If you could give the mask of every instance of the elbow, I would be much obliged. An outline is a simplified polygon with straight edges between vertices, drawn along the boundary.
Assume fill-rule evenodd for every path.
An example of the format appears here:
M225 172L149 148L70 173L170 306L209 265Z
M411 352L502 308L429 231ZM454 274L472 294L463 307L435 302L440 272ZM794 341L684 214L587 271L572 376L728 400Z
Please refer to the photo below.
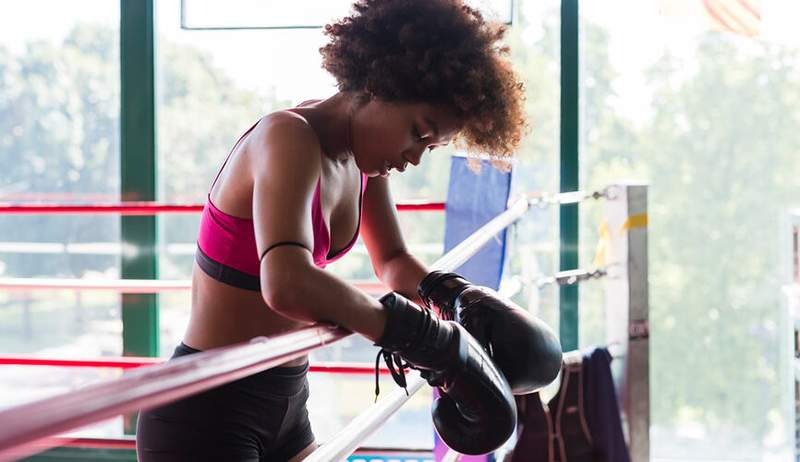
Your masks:
M262 298L270 310L281 314L285 314L292 311L292 307L295 306L296 302L293 298L289 290L281 288L267 289L262 287Z
M303 278L293 277L289 271L267 271L269 277L262 274L261 281L261 294L264 301L270 310L287 317L292 318L306 318L304 311L303 297L300 295L304 292L299 285Z

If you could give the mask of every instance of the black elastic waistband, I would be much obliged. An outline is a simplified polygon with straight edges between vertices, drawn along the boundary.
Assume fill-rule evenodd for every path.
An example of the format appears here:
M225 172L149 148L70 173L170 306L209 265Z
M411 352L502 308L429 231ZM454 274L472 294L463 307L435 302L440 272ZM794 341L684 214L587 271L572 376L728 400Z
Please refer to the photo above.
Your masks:
M207 275L220 282L242 289L254 291L260 291L260 277L242 272L214 260L204 253L198 245L195 259L199 266Z
M309 369L309 362L303 363L305 364L294 366L277 366L255 374L251 376L255 380L263 379L268 377L279 378L301 378L306 375ZM182 342L175 348L172 358L180 357L198 353L202 351L191 347Z

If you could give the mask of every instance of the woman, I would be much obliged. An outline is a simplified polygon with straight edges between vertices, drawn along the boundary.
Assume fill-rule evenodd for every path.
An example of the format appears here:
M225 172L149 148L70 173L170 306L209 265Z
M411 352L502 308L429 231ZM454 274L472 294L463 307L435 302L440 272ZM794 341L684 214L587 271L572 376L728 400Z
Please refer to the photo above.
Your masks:
M211 187L201 221L193 275L191 319L183 343L176 348L174 357L245 341L257 337L285 333L314 322L331 322L360 334L426 370L442 371L427 358L444 356L440 340L458 334L449 322L429 318L405 299L418 300L417 287L429 270L405 249L388 186L388 173L418 165L425 152L455 141L467 149L508 157L517 148L524 122L522 111L523 88L504 56L507 50L498 45L504 29L484 21L480 13L457 0L362 0L354 5L354 14L324 28L331 41L321 49L324 68L336 78L340 91L331 97L267 115L246 131L234 146ZM306 411L308 359L304 356L275 368L140 415L137 446L140 460L301 460L316 447ZM391 300L377 300L322 269L348 252L360 234L366 245L376 274L397 296ZM430 340L404 337L422 325Z

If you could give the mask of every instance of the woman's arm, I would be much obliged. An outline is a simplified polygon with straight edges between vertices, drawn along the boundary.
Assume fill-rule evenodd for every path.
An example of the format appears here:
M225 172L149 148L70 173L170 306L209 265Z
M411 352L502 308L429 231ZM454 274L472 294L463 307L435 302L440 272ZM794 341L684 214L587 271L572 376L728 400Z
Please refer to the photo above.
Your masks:
M429 271L424 264L408 252L399 226L395 204L392 200L387 177L375 177L370 179L365 193L361 235L367 247L375 273L383 283L391 289L418 303L422 302L417 293L417 286Z
M303 246L285 245L272 248L262 258L260 270L262 296L269 307L285 317L307 322L329 322L359 333L374 341L382 334L385 323L385 314L381 304L367 294L316 266L312 259L313 229L311 218L311 204L321 168L321 150L315 134L302 120L288 115L279 115L267 123L254 139L251 171L253 175L253 215L257 247L260 255L273 244L281 242L295 242Z

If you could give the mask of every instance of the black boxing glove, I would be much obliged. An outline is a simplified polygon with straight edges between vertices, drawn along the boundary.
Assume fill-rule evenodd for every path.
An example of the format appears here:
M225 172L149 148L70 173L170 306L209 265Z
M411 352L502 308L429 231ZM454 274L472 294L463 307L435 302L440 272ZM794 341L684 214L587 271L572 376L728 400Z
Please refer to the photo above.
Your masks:
M421 371L421 376L432 386L440 387L441 395L432 406L432 417L437 433L449 447L463 454L474 455L488 453L500 447L513 433L517 418L515 401L508 384L481 346L466 330L455 322L438 319L430 310L417 308L413 303L396 293L390 293L379 299L386 309L387 321L383 334L376 344L386 350L399 355L414 368Z
M505 376L514 394L520 395L534 392L554 381L561 367L562 355L560 342L552 330L542 321L511 301L503 298L491 289L471 284L458 274L435 271L427 275L418 287L419 295L429 308L437 307L442 318L456 321L478 340Z

